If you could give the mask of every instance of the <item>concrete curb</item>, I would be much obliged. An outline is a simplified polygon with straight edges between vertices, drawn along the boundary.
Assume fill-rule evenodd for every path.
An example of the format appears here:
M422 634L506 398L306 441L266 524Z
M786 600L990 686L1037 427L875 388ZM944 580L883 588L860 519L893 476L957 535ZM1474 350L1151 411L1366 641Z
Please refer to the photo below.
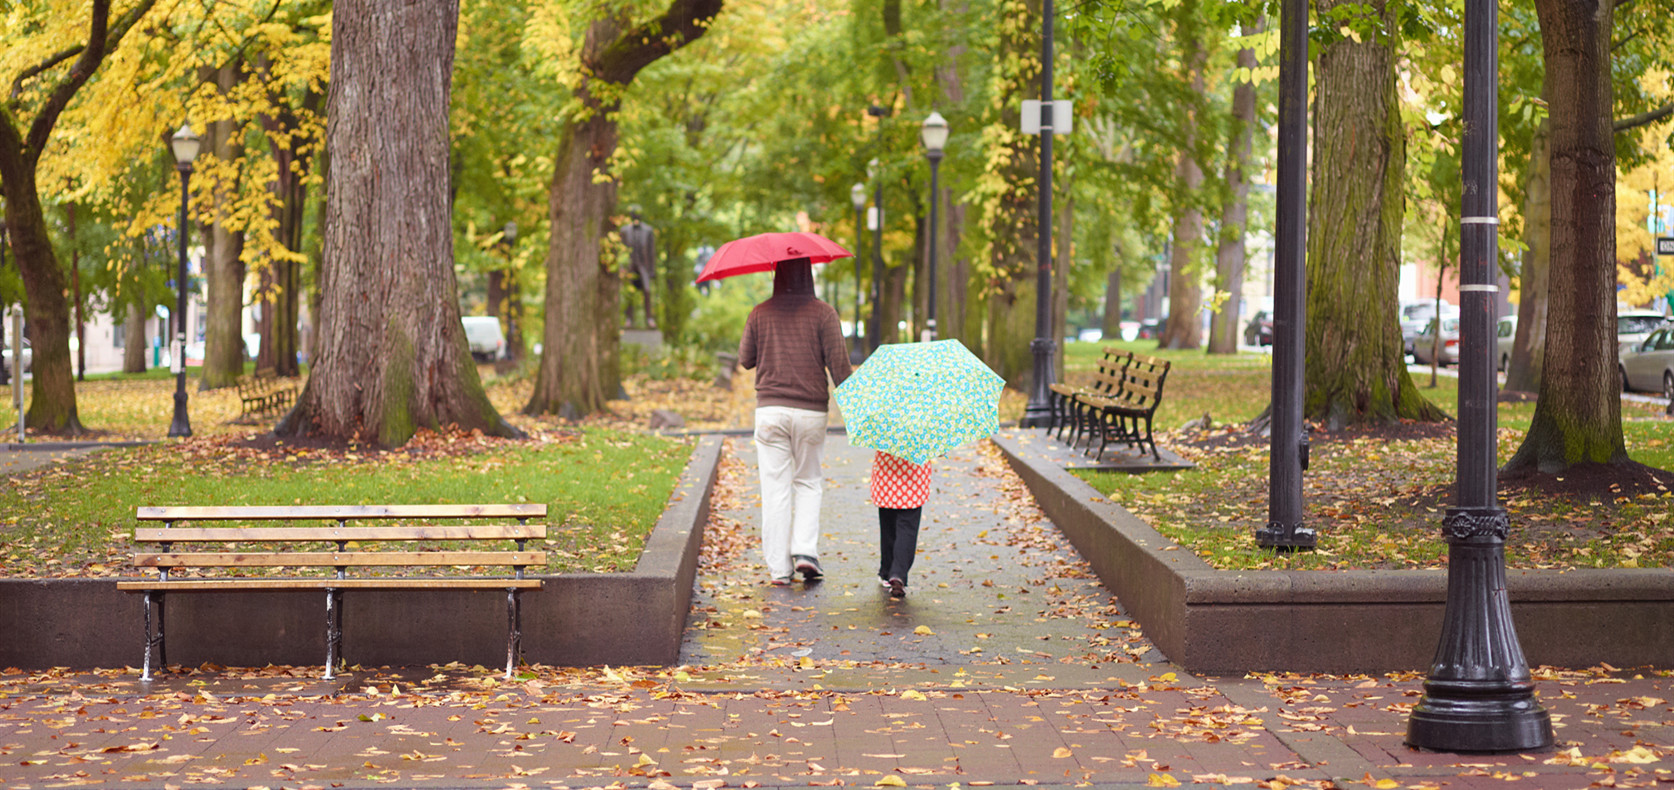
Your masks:
M1445 571L1218 571L1166 538L1032 447L1039 436L1014 432L993 438L1050 519L1062 530L1155 644L1172 660L1194 673L1225 674L1272 670L1337 673L1425 670L1437 648L1446 594ZM1674 665L1674 570L1665 569L1509 571L1507 584L1520 641L1530 664L1585 668L1603 663L1624 667Z
M554 666L676 664L697 568L698 553L723 446L719 436L700 439L632 573L547 575L545 589L523 595L523 647L526 660ZM0 666L30 669L138 666L143 644L140 596L116 591L115 579L0 579ZM344 596L344 649L349 663L373 666L460 662L503 667L506 648L505 593L437 590L417 593L354 591ZM317 593L274 592L177 595L167 605L168 661L189 666L211 663L233 666L324 664L324 597Z

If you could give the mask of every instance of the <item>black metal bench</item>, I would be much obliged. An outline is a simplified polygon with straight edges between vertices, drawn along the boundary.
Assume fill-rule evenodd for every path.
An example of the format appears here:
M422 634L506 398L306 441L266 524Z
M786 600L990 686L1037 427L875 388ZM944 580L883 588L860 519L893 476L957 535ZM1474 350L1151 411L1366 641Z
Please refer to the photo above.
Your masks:
M1092 456L1101 457L1110 442L1119 442L1135 447L1143 453L1148 444L1154 460L1161 460L1153 435L1153 418L1162 398L1164 384L1171 365L1167 360L1135 353L1125 369L1119 391L1109 397L1089 397L1084 399L1093 427L1100 440L1098 451ZM1088 451L1093 449L1089 438Z
M235 382L241 405L240 419L263 416L281 413L293 403L297 394L297 388L277 375L276 371L269 368L256 370L252 375L240 375Z
M545 566L545 552L524 550L526 542L546 537L545 518L545 504L499 505L314 506L278 507L140 507L135 517L142 522L163 522L161 527L139 526L133 539L139 544L156 544L156 550L136 550L132 559L136 567L158 570L158 576L118 582L118 590L144 594L145 647L141 680L152 680L152 654L155 647L158 667L165 665L164 602L165 594L212 591L277 591L318 590L326 592L326 679L333 679L342 663L342 594L349 589L404 590L506 590L508 625L506 677L512 677L521 649L520 593L544 586L541 579L525 578L525 568ZM443 575L438 572L451 567L512 569L508 575ZM396 576L373 576L370 571L417 567L429 571ZM397 550L367 550L360 544L398 544ZM228 522L255 526L194 526L200 522ZM484 547L509 541L516 545L511 551ZM204 548L182 550L178 544L211 544ZM329 526L299 525L310 520L330 522ZM303 575L304 570L330 569L321 575ZM275 568L292 569L289 575L271 575ZM350 526L350 522L375 522L374 526ZM240 544L261 544L253 551ZM447 544L470 544L464 550Z
M1050 384L1050 421L1047 427L1049 433L1056 431L1056 437L1062 442L1066 428L1070 431L1070 446L1074 447L1087 427L1085 399L1093 397L1111 397L1119 391L1123 372L1133 357L1133 352L1106 346L1091 384L1079 387L1061 383Z

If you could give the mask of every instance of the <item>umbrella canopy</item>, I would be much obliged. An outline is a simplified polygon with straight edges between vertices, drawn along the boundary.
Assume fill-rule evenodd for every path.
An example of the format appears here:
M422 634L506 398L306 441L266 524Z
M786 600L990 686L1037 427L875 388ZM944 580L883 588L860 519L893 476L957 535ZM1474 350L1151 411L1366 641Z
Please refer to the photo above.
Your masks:
M963 444L991 435L998 427L998 400L1005 381L959 342L951 339L931 342L881 345L834 393L852 443L887 453L920 465Z
M780 232L760 234L731 241L724 244L710 257L696 282L703 282L732 276L773 270L780 262L804 258L810 259L811 263L823 263L840 258L851 257L852 253L819 234L808 232Z

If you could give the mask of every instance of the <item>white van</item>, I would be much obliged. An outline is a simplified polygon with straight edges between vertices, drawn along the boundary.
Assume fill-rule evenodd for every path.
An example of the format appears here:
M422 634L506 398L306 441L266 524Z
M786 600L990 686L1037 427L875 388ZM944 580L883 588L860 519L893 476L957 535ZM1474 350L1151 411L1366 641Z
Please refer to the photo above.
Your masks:
M480 361L491 361L509 358L509 350L498 318L493 316L463 316L462 321L470 352L474 358Z

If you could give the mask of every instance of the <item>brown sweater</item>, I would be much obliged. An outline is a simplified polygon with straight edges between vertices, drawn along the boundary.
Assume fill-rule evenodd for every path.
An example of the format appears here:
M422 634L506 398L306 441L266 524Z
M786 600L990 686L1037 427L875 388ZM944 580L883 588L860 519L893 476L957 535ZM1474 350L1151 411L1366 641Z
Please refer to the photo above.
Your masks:
M818 411L828 411L827 370L834 384L840 384L852 373L837 311L811 294L797 293L780 293L756 306L748 317L739 350L739 362L743 369L757 369L755 386L758 406L779 406Z

